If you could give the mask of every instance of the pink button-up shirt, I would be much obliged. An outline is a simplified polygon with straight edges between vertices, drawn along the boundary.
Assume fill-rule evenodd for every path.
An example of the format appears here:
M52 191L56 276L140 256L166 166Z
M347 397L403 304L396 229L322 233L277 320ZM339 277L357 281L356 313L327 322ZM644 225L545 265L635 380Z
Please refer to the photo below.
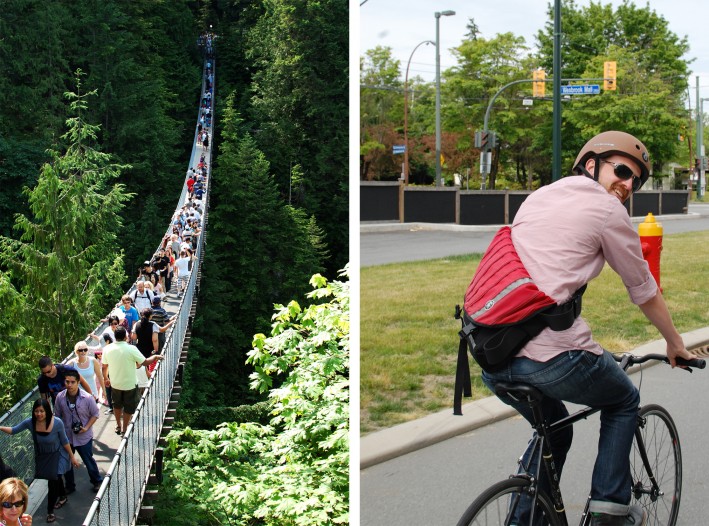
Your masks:
M626 209L614 195L610 195L600 184L584 176L570 176L537 190L526 199L516 216L512 228L512 240L521 259L538 288L560 303L567 301L575 291L598 275L606 262L621 278L633 303L642 304L654 297L659 290L642 255L638 234L633 229ZM590 328L580 315L572 327L564 331L544 330L521 350L518 356L525 356L536 361L544 362L567 350L584 350L597 354L602 354L602 347L593 340Z

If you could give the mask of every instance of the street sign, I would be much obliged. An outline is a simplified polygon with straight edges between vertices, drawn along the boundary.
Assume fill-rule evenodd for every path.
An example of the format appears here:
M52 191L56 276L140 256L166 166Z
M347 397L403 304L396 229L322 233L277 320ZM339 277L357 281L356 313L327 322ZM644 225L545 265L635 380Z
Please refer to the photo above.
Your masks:
M600 94L600 85L568 85L564 86L561 86L561 95L579 95Z
M393 154L401 154L405 153L406 147L405 145L393 145Z
M491 163L491 154L490 150L485 152L481 152L480 159L480 173L483 175L490 173Z

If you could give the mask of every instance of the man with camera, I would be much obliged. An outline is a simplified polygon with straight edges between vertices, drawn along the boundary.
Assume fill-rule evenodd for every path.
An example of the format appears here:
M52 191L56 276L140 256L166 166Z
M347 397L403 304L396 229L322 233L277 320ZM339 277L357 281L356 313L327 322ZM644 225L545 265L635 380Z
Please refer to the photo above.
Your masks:
M68 369L65 373L65 383L66 389L57 394L54 406L54 414L61 419L64 424L72 451L78 452L88 471L93 491L98 491L103 480L93 455L93 426L99 416L99 410L93 396L79 388L80 373L74 369ZM65 475L67 494L75 490L74 472L72 467Z

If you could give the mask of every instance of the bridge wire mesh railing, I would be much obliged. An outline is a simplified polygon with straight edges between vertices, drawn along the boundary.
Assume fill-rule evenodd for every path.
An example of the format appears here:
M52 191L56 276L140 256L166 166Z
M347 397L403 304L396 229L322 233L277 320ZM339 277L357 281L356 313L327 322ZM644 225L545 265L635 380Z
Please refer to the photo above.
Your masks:
M120 525L135 524L138 515L170 400L186 332L191 324L190 313L192 304L197 292L197 279L203 254L208 218L208 207L211 182L211 155L214 143L213 132L217 125L212 95L211 108L210 144L207 150L197 145L197 127L195 134L188 168L196 166L202 152L204 152L207 175L203 198L202 230L198 240L188 285L180 301L175 323L167 332L163 351L164 359L158 363L112 461L101 486L84 521L84 525ZM34 448L30 433L23 433L13 437L0 432L0 451L6 464L10 465L28 485L32 483L34 474ZM32 403L40 396L37 385L0 418L0 425L13 427L31 416ZM214 57L204 60L198 122L202 111L201 102L206 86L207 61L211 62L213 78L217 78ZM175 212L180 210L188 198L187 187L184 183ZM101 334L108 324L103 322L94 329L94 334ZM172 234L172 219L165 234ZM75 354L71 353L62 362L67 363ZM135 282L127 293L136 289Z

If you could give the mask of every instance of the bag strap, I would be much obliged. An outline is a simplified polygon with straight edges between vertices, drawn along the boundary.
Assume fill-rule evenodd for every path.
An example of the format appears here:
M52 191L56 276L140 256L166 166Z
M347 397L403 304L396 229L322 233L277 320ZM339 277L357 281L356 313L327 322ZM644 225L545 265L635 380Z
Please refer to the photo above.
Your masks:
M565 303L557 306L547 311L542 312L538 316L543 319L545 324L555 331L561 331L570 328L573 324L576 318L580 315L582 307L582 297L587 287L587 283L575 292L571 299Z
M463 396L472 397L471 382L466 337L473 328L473 324L466 324L465 320L461 314L462 311L459 305L456 305L455 319L461 319L461 327L460 336L454 393L454 415L462 415L462 400Z

